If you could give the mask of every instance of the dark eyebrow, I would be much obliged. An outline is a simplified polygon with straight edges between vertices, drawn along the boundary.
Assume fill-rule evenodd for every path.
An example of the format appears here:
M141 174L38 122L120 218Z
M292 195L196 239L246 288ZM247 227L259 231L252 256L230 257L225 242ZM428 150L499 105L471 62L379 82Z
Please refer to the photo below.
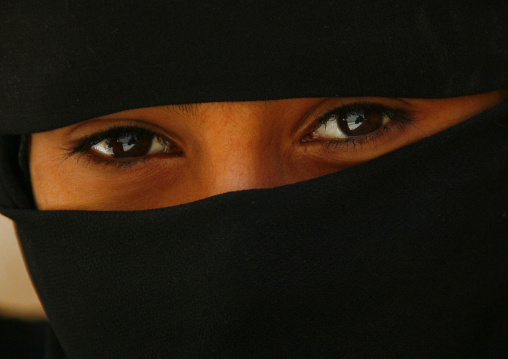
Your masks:
M203 105L203 103L191 103L187 104L183 104L167 105L163 106L164 109L170 112L180 115L196 115L199 109L200 105ZM260 104L260 106L266 106L270 104L274 100L263 100L259 101L251 101L256 102ZM226 101L224 102L220 102L217 104L233 104L237 102L242 104L242 101ZM245 102L251 102L250 100Z
M193 103L189 104L185 104L169 105L164 106L165 109L178 114L187 115L192 115L196 113L198 109L199 104L197 103Z

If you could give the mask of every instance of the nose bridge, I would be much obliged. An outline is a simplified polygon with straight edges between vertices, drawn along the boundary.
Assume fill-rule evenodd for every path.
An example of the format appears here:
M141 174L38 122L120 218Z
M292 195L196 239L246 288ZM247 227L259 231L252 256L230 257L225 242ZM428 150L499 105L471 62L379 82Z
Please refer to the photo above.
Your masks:
M251 118L244 123L233 123L222 129L221 136L215 136L207 141L203 164L202 179L207 193L211 195L240 190L273 187L279 185L282 175L279 138L262 126L261 122Z
M223 165L216 169L214 178L212 179L213 191L217 193L229 192L230 191L256 188L271 187L275 185L275 162L271 156L260 156L255 153L252 153L253 149L246 146L228 157L223 163Z

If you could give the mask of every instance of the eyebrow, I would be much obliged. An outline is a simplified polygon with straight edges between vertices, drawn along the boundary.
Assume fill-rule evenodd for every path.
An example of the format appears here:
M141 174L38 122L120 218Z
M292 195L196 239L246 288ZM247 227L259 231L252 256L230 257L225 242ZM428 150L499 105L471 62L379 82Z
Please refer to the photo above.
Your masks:
M165 110L179 115L190 115L195 116L199 111L200 105L202 105L205 103L191 103L187 104L178 104L168 105L162 106ZM260 106L266 106L275 100L259 100L257 101L230 101L218 102L218 104L223 104L239 102L256 102L260 104Z
M186 115L193 115L197 112L199 104L197 103L193 103L189 104L182 104L168 105L164 106L165 109L172 112L179 114Z

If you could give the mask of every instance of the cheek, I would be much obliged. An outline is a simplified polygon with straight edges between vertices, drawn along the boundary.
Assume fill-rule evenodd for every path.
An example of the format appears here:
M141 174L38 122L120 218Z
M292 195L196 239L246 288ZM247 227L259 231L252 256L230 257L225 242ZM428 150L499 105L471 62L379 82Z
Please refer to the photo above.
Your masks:
M139 210L166 206L179 197L176 192L175 176L170 173L164 173L164 171L154 171L150 174L142 174L136 173L131 175L107 176L97 176L94 171L88 172L81 169L73 170L71 166L64 166L65 170L57 169L53 171L39 170L34 167L32 171L34 175L32 179L35 199L39 209L48 210L68 209L81 210Z
M157 160L148 161L133 168L124 168L119 171L102 165L87 164L84 159L69 158L63 161L52 161L50 154L46 152L46 156L40 155L31 156L30 168L35 201L38 209L46 210L139 210L164 207L192 201L199 198L199 185L192 173L179 164L175 164L171 161Z

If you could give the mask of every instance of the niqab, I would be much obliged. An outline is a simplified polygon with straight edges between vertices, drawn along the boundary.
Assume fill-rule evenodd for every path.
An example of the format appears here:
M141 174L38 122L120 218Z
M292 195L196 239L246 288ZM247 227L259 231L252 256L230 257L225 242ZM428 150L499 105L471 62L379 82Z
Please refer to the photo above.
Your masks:
M19 165L20 134L49 130L129 108L185 103L333 96L370 96L432 98L452 97L494 90L508 86L508 4L500 1L465 5L454 1L402 2L331 1L315 3L195 2L73 1L33 2L7 1L1 15L0 108L0 211L15 221L27 265L50 322L54 336L47 358L142 358L455 357L495 358L508 354L508 106L506 102L435 135L364 164L312 180L274 188L233 192L178 206L140 211L36 211L29 186Z

